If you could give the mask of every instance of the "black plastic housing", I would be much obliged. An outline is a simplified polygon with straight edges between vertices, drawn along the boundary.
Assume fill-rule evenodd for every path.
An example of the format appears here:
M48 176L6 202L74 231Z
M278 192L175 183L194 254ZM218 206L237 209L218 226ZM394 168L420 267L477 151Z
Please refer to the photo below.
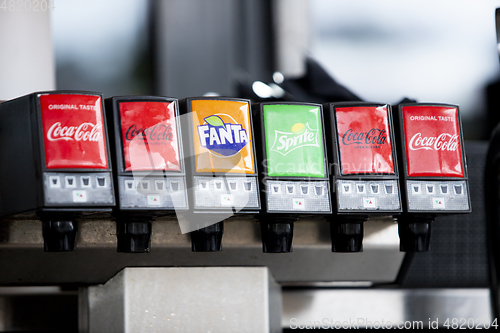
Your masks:
M258 170L255 149L255 134L252 121L252 112L251 105L249 100L243 99L220 97L194 97L180 100L179 102L181 117L182 135L183 135L186 170L186 177L188 193L188 199L190 203L189 211L184 217L189 220L190 216L196 220L205 214L211 214L215 217L219 212L221 215L220 222L204 227L202 227L190 233L192 244L192 250L195 252L216 252L222 250L223 221L230 215L247 214L256 214L260 211L261 205L259 194ZM195 100L240 102L248 104L249 120L250 142L252 145L253 166L254 170L253 174L245 173L196 172L195 134L194 136L192 113L192 101ZM256 197L257 203L254 207L243 206L213 207L197 205L195 193L196 189L195 177L206 177L211 179L204 184L212 181L216 181L223 185L225 189L229 189L228 177L234 177L240 179L248 179L255 182L256 190Z
M400 157L398 160L399 167L402 171L400 179L400 183L403 201L403 213L428 214L432 214L436 213L441 214L466 214L471 212L472 210L470 198L470 190L468 184L468 171L464 143L462 125L459 108L457 105L440 103L403 103L405 104L400 104L393 108L394 127L396 132L397 141L397 150ZM408 176L407 158L406 152L404 123L402 119L403 115L403 106L432 106L456 108L457 112L459 129L461 152L464 177L433 177L429 176L423 177L412 177ZM431 181L436 180L464 180L467 185L467 193L469 208L468 210L438 211L440 210L410 210L409 205L407 183L408 180L427 180Z
M364 180L368 181L387 180L399 181L398 156L396 150L395 135L392 117L391 105L383 103L359 102L337 102L335 103L324 103L326 127L327 125L328 155L331 162L330 169L331 181L332 187L336 186L337 180ZM392 174L365 174L361 173L357 174L343 175L341 171L342 162L341 160L340 147L338 141L338 134L337 121L335 109L338 107L377 107L380 106L387 106L387 112L390 131L391 145L394 173ZM334 199L336 209L333 211L340 216L346 214L351 215L355 214L380 216L397 214L402 212L402 208L392 210L387 210L353 209L348 211L339 209L339 191L332 189L335 194ZM401 191L398 192L400 203L401 201Z
M66 169L47 169L45 163L44 142L40 104L38 96L42 94L66 94L91 95L101 97L101 107L104 111L102 95L98 93L75 91L49 91L29 94L0 104L0 116L2 120L0 124L0 156L2 160L0 164L0 181L2 185L0 189L0 216L5 216L22 213L45 212L66 212L70 214L88 214L98 212L110 212L115 203L113 195L112 203L101 204L97 203L72 203L46 204L43 183L44 173L48 172L81 173L106 173L112 178L112 171L109 148L106 143L108 169L82 169L76 168ZM108 142L107 132L104 127L105 142ZM106 126L106 119L103 111L103 121Z
M317 107L320 111L322 143L323 149L326 150L326 144L325 129L322 105L312 103L290 102L264 102L253 104L252 106L255 123L255 128L257 152L257 157L260 165L262 166L259 174L260 188L260 196L262 204L262 208L261 213L258 217L261 225L261 234L263 246L263 252L268 253L288 253L293 251L292 245L294 228L294 222L298 220L300 216L315 215L331 215L332 211L332 207L330 193L331 193L328 174L328 161L327 152L324 150L324 162L323 164L325 177L305 177L283 176L269 176L268 171L265 130L264 109L265 105L293 105ZM293 210L272 210L268 205L269 194L266 188L267 181L284 181L292 183L305 182L312 184L320 182L326 182L326 198L329 209L320 211L307 209L303 211Z
M49 91L29 94L0 104L0 157L2 161L0 165L0 216L22 216L42 219L45 252L75 251L77 232L77 220L83 216L99 214L102 218L108 216L115 203L112 181L112 170L102 95L98 93L75 91ZM103 126L103 140L105 145L107 168L47 168L46 162L44 136L40 98L41 95L73 95L95 96L100 98ZM87 190L93 197L97 191L100 198L87 201ZM83 177L87 180L88 188L84 189ZM91 182L95 182L96 189L92 189ZM74 199L80 195L84 200ZM52 181L58 186L51 186ZM109 186L105 180L109 178ZM50 191L52 199L48 199Z

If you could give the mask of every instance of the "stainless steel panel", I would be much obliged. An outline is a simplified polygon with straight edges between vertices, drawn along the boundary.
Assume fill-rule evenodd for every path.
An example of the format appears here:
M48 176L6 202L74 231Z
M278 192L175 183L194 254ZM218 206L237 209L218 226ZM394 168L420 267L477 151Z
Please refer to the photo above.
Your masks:
M465 327L473 321L477 325L481 323L491 323L492 319L490 311L489 294L488 289L323 289L315 289L284 289L283 294L283 311L282 324L284 328L313 327L333 328L347 323L353 327L375 327L383 322L388 323L394 328L399 324L416 325L429 326L429 321L433 322L437 320L441 328L449 317L450 326L454 317L462 323L472 319Z
M271 276L267 268L236 268L220 267L218 268L126 268L104 285L89 287L87 295L89 309L82 309L88 313L88 325L81 323L81 332L88 328L88 332L168 332L172 331L187 332L281 332L280 320L281 316L281 289Z

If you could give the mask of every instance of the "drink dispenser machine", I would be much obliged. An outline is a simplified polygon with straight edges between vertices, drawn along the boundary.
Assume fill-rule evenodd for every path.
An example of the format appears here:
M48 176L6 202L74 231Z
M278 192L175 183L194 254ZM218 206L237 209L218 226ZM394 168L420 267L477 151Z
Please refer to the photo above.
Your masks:
M267 253L284 253L292 251L293 226L295 221L302 215L331 215L331 209L330 192L327 171L322 106L315 104L277 102L256 104L254 108L259 157L262 167L260 176L262 186L261 190L262 212L259 216L263 246L263 251Z
M180 219L188 222L181 222L181 230L191 231L192 251L220 251L223 229L223 220L235 214L256 214L260 209L253 131L250 104L249 100L215 97L201 97L181 100L182 124L183 133L186 143L185 149L188 180L188 195L191 205L189 214Z
M332 251L337 252L361 252L364 229L364 223L370 216L399 214L401 210L401 199L398 181L398 171L390 106L385 104L367 103L355 103L331 103L325 104L329 150L329 157L332 162L331 168L332 185L335 196L335 215L332 216L330 226L332 241Z
M0 212L1 216L35 212L42 221L43 227L44 247L46 251L70 251L76 248L77 219L84 215L99 212L110 212L115 203L112 180L112 172L107 142L106 122L104 117L102 95L93 93L72 91L52 91L35 93L2 103L0 107L0 154L2 161L0 165Z
M125 96L106 99L106 106L115 174L115 182L117 205L114 213L117 223L118 252L134 253L149 252L152 227L151 221L158 216L173 214L188 208L183 156L178 115L178 100L162 97L137 97Z
M401 156L400 163L403 176L401 180L402 190L404 194L404 212L398 219L401 251L428 251L430 247L431 224L438 214L449 213L467 213L471 212L466 162L464 150L462 130L458 107L454 105L440 104L401 104L395 111L396 128L400 133L400 141L398 147Z

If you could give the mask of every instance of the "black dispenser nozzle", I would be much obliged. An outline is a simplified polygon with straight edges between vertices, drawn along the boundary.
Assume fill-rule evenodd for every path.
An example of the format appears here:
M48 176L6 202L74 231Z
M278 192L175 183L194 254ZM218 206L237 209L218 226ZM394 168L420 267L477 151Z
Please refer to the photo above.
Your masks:
M367 217L337 217L335 221L330 221L330 229L332 244L332 252L363 252L364 223L367 219Z
M55 220L44 219L42 222L42 226L44 242L44 250L47 252L61 252L72 251L76 250L77 226L77 222L72 220Z
M151 221L129 221L123 222L117 221L117 251L125 253L149 253L151 250L151 243L152 225Z
M430 250L431 228L431 224L435 218L434 216L403 215L402 215L398 219L398 226L400 241L400 251L409 252L426 252Z
M222 250L222 239L224 227L223 222L219 222L206 227L202 228L198 230L191 232L192 250L194 252L216 252Z
M288 253L292 252L292 241L293 237L294 223L298 218L291 217L289 218L285 218L273 217L260 222L261 228L261 234L264 253Z

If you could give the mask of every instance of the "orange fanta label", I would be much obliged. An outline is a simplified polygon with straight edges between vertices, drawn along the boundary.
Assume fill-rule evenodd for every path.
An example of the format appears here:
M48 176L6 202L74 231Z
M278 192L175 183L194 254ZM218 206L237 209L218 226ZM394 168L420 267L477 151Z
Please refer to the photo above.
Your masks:
M215 99L191 100L196 168L196 172L207 172L236 173L253 174L255 173L252 143L252 136L250 118L250 106L248 102L244 101L223 100Z

